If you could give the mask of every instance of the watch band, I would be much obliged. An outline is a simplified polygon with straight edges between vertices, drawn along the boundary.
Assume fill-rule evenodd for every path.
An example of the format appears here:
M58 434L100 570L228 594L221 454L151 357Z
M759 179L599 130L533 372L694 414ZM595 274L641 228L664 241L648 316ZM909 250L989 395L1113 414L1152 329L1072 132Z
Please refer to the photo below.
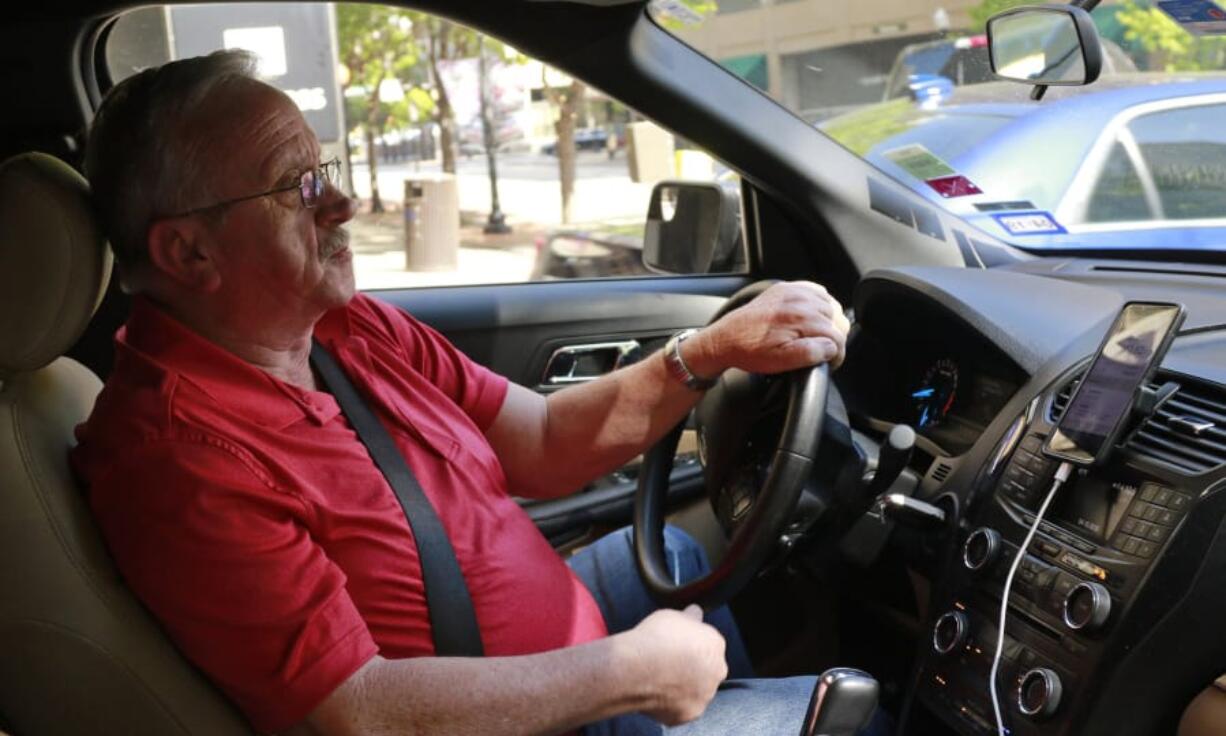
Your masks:
M695 329L687 329L673 335L664 346L663 353L666 368L671 376L691 390L702 391L708 390L717 383L717 378L700 378L694 374L685 363L680 353L680 344L699 331Z

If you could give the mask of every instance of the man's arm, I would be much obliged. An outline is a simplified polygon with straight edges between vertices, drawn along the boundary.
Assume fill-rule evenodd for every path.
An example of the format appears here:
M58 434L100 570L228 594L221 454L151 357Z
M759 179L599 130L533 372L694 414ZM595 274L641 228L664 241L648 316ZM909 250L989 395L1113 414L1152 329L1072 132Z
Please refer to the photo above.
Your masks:
M486 433L516 494L537 498L552 498L578 490L582 485L623 465L659 439L695 405L702 394L689 389L668 374L662 355L656 354L639 363L586 384L574 386L544 397L512 383L498 416ZM827 361L837 366L842 360L848 324L839 303L820 286L806 281L774 285L750 303L730 313L681 344L682 358L696 376L713 377L732 367L758 373L779 373Z
M529 656L484 658L420 658L404 660L373 659L341 685L299 725L284 736L378 736L455 733L504 736L559 733L622 713L644 712L671 726L700 716L726 674L723 640L717 631L701 621L701 611L695 605L682 612L662 609L629 631L586 644Z

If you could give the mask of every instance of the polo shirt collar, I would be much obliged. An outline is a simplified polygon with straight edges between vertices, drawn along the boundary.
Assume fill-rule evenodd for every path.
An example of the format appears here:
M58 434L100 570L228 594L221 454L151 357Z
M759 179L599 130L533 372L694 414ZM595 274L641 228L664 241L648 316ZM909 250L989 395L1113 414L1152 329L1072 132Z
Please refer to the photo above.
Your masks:
M220 405L262 425L277 429L284 429L304 419L321 426L340 414L340 407L330 393L305 390L277 378L199 335L172 317L146 297L138 296L133 299L131 314L126 324L117 335L117 347L142 353L168 371L195 385ZM322 340L336 354L335 348L345 346L354 339L347 336L340 319L330 313L325 319L334 338Z

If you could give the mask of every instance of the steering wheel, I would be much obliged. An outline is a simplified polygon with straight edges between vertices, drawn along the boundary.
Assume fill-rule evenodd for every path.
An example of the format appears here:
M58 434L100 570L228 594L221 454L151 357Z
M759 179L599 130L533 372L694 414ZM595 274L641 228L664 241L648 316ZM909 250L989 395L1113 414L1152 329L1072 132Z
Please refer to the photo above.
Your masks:
M797 505L801 493L812 472L823 427L828 389L828 371L825 364L771 377L733 369L725 371L714 388L708 390L695 409L699 459L709 500L730 542L723 559L707 575L683 584L674 581L667 566L663 545L664 507L675 452L686 422L680 422L646 454L639 476L634 508L633 535L636 563L648 591L662 605L678 608L694 602L707 609L724 604L749 582L771 553ZM752 300L775 282L763 281L749 285L732 296L712 319L711 323Z

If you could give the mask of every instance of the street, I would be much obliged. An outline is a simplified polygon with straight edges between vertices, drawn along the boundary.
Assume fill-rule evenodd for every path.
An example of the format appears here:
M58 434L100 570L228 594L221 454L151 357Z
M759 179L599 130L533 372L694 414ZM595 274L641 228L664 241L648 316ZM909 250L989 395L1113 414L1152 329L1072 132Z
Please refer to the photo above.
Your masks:
M645 216L652 186L648 183L635 183L630 180L625 152L621 152L611 161L604 152L583 151L577 154L575 191L572 200L572 222L586 227L607 223L618 224L641 221ZM561 224L561 200L557 158L537 153L503 153L498 155L499 189L502 210L512 228L518 223L530 223L551 227ZM490 207L490 190L485 155L474 155L457 161L460 209L467 213L488 214ZM387 203L400 203L403 198L403 180L417 172L440 172L438 163L381 162L378 171L380 193ZM353 178L356 194L364 200L370 197L369 171L365 164L354 163Z

